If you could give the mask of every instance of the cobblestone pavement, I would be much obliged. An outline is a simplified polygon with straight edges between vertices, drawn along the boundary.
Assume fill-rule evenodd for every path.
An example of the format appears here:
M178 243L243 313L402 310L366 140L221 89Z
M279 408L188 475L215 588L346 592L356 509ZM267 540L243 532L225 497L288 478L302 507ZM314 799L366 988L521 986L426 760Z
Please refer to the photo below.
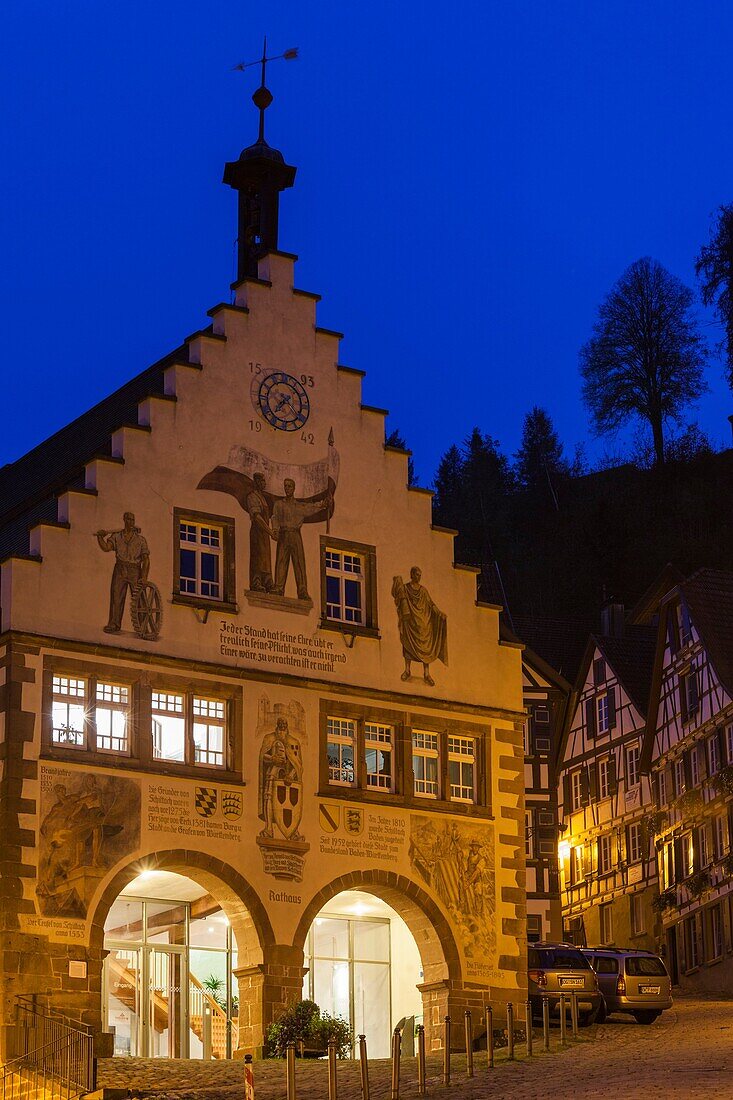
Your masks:
M554 1100L598 1100L622 1096L626 1100L647 1100L657 1097L691 1100L733 1100L733 1000L681 998L651 1026L637 1025L631 1018L617 1017L589 1032L581 1032L581 1039L561 1051L556 1028L552 1033L552 1052L508 1063L504 1051L498 1051L495 1070L487 1071L485 1053L475 1054L475 1078L467 1079L464 1057L453 1056L450 1090L443 1089L440 1074L443 1063L436 1057L428 1060L428 1095L450 1096L452 1100L477 1100L496 1097L524 1100L550 1096ZM135 1059L100 1060L99 1085L131 1088L131 1094L162 1100L237 1100L244 1097L242 1063L152 1062ZM323 1062L297 1062L296 1080L298 1100L327 1100L327 1065ZM286 1092L283 1062L266 1061L255 1064L256 1100L283 1100ZM338 1100L362 1100L358 1062L338 1063ZM372 1100L389 1100L391 1067L388 1061L372 1061L369 1068ZM400 1096L410 1100L417 1096L415 1059L404 1059L402 1064ZM542 1047L535 1038L535 1051Z

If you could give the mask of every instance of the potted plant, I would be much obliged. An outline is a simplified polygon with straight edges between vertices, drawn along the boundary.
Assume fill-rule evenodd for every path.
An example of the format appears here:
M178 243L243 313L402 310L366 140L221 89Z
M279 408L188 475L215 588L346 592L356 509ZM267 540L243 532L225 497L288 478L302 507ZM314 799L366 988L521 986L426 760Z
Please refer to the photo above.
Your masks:
M721 769L713 778L713 782L718 792L725 795L729 795L733 794L733 763Z
M691 896L697 899L711 886L711 877L709 871L705 870L699 870L684 882Z
M290 1043L295 1043L297 1055L304 1057L322 1057L327 1053L329 1040L334 1039L337 1043L337 1056L342 1059L348 1057L353 1044L353 1033L348 1023L340 1017L333 1017L326 1013L321 1013L318 1005L313 1001L303 1000L284 1012L268 1029L266 1039L266 1051L268 1056L283 1058Z
M652 907L657 913L662 913L676 905L676 889L672 887L654 897L652 901Z

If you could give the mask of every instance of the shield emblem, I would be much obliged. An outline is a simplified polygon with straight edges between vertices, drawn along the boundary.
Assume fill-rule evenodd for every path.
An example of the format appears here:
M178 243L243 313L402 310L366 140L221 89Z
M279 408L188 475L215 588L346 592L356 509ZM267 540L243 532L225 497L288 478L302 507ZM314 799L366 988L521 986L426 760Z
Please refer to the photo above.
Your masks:
M195 809L198 814L203 817L210 817L216 812L217 804L217 789L199 786L195 788Z
M295 781L288 781L284 779L280 779L275 782L273 807L275 822L285 839L290 839L297 833L302 814L302 783Z
M235 819L241 817L242 813L242 796L240 792L232 790L224 789L221 796L222 806L222 811L225 818L230 819Z
M327 833L329 832L333 833L339 828L341 809L340 807L321 803L319 806L319 823L322 830Z

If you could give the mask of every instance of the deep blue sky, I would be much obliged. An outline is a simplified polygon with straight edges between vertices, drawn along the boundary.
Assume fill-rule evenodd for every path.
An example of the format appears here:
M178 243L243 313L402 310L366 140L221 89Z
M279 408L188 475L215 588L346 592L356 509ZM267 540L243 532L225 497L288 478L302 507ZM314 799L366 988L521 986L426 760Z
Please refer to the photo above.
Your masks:
M549 409L568 448L586 440L591 458L606 447L589 438L579 394L577 350L589 334L597 303L630 261L649 253L691 285L694 261L718 204L733 201L731 114L733 7L728 0L542 0L437 4L435 0L235 3L168 0L114 4L97 0L8 0L2 10L0 286L4 372L0 463L11 461L207 323L206 309L229 297L235 232L235 194L220 183L223 164L256 138L256 116L250 101L257 74L232 73L232 65L258 56L264 31L274 52L297 44L300 60L272 65L268 137L298 169L296 185L282 202L280 248L299 253L297 285L323 294L318 323L345 332L341 362L366 370L365 400L387 408L413 449L422 483L431 481L440 454L477 424L513 453L518 444L523 414L535 402ZM733 398L714 359L699 419L716 442L728 445Z

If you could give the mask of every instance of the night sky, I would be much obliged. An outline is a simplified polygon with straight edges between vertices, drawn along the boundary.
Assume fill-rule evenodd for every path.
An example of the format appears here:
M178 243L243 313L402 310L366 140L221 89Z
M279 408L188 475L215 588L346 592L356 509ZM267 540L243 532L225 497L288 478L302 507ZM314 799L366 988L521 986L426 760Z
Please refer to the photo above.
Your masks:
M232 73L232 65L258 57L265 31L273 53L298 45L300 59L271 65L267 137L299 171L281 206L280 248L300 254L295 285L322 294L318 324L345 332L340 361L366 371L364 400L391 410L388 428L399 428L413 449L421 484L430 484L441 453L477 424L511 454L518 446L523 415L533 403L548 408L568 449L583 441L592 460L614 444L592 439L580 400L577 352L589 334L599 300L631 261L648 253L694 287L694 260L718 205L733 201L731 118L733 7L727 0L506 1L439 5L430 0L242 4L177 0L115 4L93 0L8 0L2 12L0 288L4 342L2 462L10 462L208 323L205 310L229 297L234 271L236 194L220 183L224 164L256 139L256 114L250 100L259 73ZM698 405L699 420L717 444L729 445L733 400L716 357L709 368L710 394ZM700 310L711 344L722 331Z

